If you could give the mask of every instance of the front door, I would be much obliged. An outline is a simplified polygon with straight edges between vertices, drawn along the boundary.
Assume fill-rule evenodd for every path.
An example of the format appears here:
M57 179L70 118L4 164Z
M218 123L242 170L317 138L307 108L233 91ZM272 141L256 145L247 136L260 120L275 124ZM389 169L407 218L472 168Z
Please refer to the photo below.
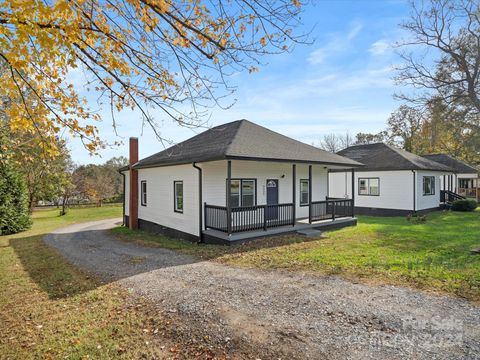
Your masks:
M267 192L266 197L266 201L267 205L278 205L278 179L267 179L266 184L266 190ZM267 207L266 216L266 220L270 220L279 218L278 217L278 207Z

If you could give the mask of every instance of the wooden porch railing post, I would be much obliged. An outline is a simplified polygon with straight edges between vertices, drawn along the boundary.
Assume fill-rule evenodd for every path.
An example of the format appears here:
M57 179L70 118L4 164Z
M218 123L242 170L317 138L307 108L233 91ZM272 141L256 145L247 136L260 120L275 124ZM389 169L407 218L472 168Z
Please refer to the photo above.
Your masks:
M206 202L204 202L204 212L203 210L204 216L204 226L206 230L208 226L207 217L207 213Z
M267 231L267 205L263 205L264 212L263 221L263 227L264 231Z

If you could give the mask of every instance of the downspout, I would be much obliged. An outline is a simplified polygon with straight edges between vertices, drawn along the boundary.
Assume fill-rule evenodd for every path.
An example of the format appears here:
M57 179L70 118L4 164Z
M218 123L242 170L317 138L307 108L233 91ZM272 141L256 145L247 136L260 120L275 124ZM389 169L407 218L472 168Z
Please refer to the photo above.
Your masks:
M202 188L202 168L198 167L196 163L194 162L193 161L192 165L194 168L198 170L198 182L199 202L199 241L197 242L202 243L203 241L203 224L202 226L203 220L203 209Z
M413 176L413 212L416 213L416 171L414 170L412 170Z
M122 216L122 226L125 226L125 199L126 187L125 174L121 171L119 171L123 178L123 193Z

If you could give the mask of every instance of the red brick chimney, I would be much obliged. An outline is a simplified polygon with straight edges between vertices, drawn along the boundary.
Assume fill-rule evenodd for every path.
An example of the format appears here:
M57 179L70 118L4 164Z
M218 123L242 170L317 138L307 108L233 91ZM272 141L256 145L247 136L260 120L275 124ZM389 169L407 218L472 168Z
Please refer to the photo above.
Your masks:
M130 168L129 179L129 222L128 227L131 229L138 229L138 171L131 168L133 165L138 162L138 138L132 136L129 140L129 164Z

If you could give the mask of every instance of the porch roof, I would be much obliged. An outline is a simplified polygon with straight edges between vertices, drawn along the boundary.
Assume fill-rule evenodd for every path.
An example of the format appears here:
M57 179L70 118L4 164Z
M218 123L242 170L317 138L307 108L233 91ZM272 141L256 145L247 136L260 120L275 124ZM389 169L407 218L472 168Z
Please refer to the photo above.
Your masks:
M384 143L374 143L372 144L354 145L338 152L338 154L361 162L366 165L360 171L377 171L400 170L428 170L450 172L455 172L452 168L434 161Z
M480 171L474 167L469 165L464 162L452 157L452 156L445 154L430 154L428 155L424 155L423 157L434 161L450 167L455 170L455 172L462 174L475 174Z
M228 159L307 163L332 165L345 168L359 167L363 165L357 161L335 154L320 149L280 134L246 120L238 120L229 123L214 127L187 140L141 160L135 164L134 168L143 168L183 164L195 162L203 162Z

